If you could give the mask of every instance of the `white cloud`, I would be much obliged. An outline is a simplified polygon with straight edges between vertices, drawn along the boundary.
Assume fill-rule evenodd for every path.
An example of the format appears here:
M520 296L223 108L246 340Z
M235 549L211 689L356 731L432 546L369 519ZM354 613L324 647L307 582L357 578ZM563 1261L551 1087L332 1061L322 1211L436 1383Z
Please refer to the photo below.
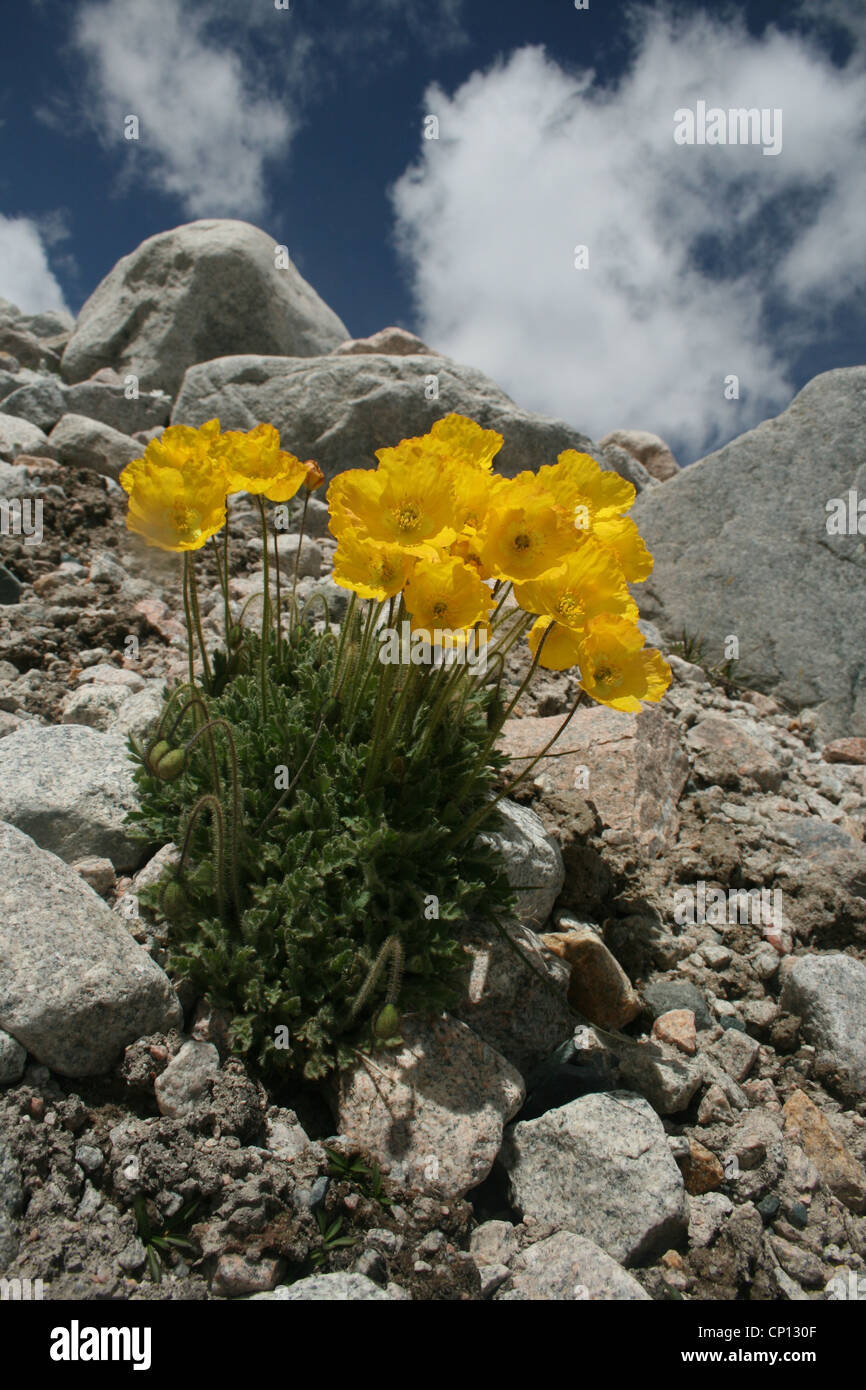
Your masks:
M179 0L88 0L75 17L73 42L85 61L85 104L92 113L92 124L106 145L119 145L132 164L131 180L138 179L179 200L192 216L231 215L255 218L266 209L265 167L268 160L285 155L295 130L295 119L283 101L261 93L257 70L208 29L209 18L220 17ZM124 140L124 120L129 114L139 117L140 141Z
M649 428L676 442L684 462L783 407L791 397L790 363L811 341L818 304L824 320L866 286L862 231L866 209L863 64L858 56L839 70L804 36L770 30L761 40L749 36L738 22L723 24L701 17L675 23L663 12L634 17L635 59L616 87L602 87L591 72L567 72L537 47L525 47L448 95L435 86L424 95L424 111L439 116L440 139L423 141L420 157L392 189L398 243L409 262L419 315L418 330L431 345L484 369L523 405L568 419L597 438L616 427ZM783 109L783 148L775 158L752 146L679 146L673 141L674 111L702 99L710 106ZM729 373L740 376L741 401L725 401L723 381ZM589 270L574 269L574 246L589 247Z
M52 309L66 309L63 293L48 260L39 227L33 220L23 217L6 217L0 213L0 298L7 300L26 313L35 313Z

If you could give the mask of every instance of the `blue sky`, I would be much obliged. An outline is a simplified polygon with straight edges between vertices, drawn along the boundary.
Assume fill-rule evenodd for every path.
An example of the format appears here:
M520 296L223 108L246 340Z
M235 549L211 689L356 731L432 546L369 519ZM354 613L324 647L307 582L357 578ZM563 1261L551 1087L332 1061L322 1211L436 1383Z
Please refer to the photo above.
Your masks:
M357 337L394 323L414 329L433 346L486 371L521 404L564 418L595 437L622 426L662 433L685 464L781 408L818 371L866 362L866 0L823 0L819 3L671 3L552 0L291 0L287 10L262 0L23 0L6 24L7 59L0 105L0 295L31 311L64 303L74 312L118 258L157 231L203 216L240 216L270 232ZM766 156L760 144L677 145L674 112L706 106L781 110L782 152ZM140 141L123 140L124 116L139 116ZM739 378L739 399L725 399L725 378ZM437 117L439 139L424 138L427 116ZM588 247L588 267L575 267L577 245Z

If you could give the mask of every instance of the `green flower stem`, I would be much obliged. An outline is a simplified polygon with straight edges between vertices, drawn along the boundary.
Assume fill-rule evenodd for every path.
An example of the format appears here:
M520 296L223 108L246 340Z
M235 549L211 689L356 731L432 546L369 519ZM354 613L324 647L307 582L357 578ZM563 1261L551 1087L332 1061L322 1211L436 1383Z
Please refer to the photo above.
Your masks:
M192 686L192 694L176 715L166 736L169 743L173 743L175 736L184 716L190 708L194 708L194 725L198 723L198 715L204 720L200 733L209 728L210 716L206 705L199 692ZM215 747L212 732L208 734L208 746L211 763L215 795L221 795L221 786ZM167 714L179 692L189 688L185 683L172 692L159 723L153 744L162 736L162 727Z
M347 610L342 625L335 663L334 674L330 693L333 698L338 694L341 683L341 666L349 632L354 622L357 599L357 593L352 590Z
M490 619L492 628L496 626L498 617L513 587L511 581L505 583L498 603ZM494 592L494 598L498 592L499 584L498 582ZM499 619L500 622L505 619Z
M410 666L389 721L389 705L395 679L394 673L400 668L392 664L383 678L379 688L374 728L364 781L364 790L369 791L374 786L381 764L389 746L394 746L405 706L410 695L410 690L414 694L418 684L418 668Z
M374 988L390 956L392 960L392 967L386 1003L395 1004L402 978L403 964L403 946L398 936L392 935L387 938L367 976L365 981L352 1006L349 1015L349 1023L355 1019Z
M189 592L190 554L186 550L183 555L183 600L187 633L189 683L191 687L195 688L194 637L194 631Z
M219 917L224 921L225 909L224 887L225 869L225 830L223 810L218 797L212 794L204 794L194 805L189 816L177 870L177 880L181 881L191 845L193 830L200 814L206 808L211 810L216 832L215 877Z
M234 908L239 921L241 916L238 880L238 850L240 835L240 789L237 754L233 731L229 723L223 717L211 720L194 734L184 747L184 755L188 756L190 750L203 734L208 733L212 736L212 731L219 727L224 731L228 743L231 771L232 795L231 833L230 853L231 857L231 880Z
M228 635L231 629L231 615L229 597L229 582L230 578L229 555L229 498L226 502L226 521L223 534L223 566L225 582L225 611L227 646L228 652Z
M212 673L206 649L201 621L195 565L191 558L189 566L189 584L192 613L201 654L204 677L207 685L210 686L212 679Z
M351 723L347 725L349 731L353 727L364 696L379 661L370 659L370 650L371 638L376 618L383 605L370 601L355 665L349 678L350 686L350 699L346 717Z
M227 550L225 557L226 564L224 569L216 537L212 537L211 542L223 599L224 617L225 644L227 654L230 649L229 637L231 628L231 620L228 587L228 561Z
M260 672L262 711L263 723L267 716L268 701L267 696L268 672L267 667L270 596L268 535L267 520L263 497L259 493L258 500L262 530L264 586L260 658Z
M570 710L551 738L524 770L495 797L488 802L466 821L454 841L455 845L459 844L481 824L493 811L500 801L509 796L517 785L522 782L558 739L571 721L581 704L585 693L581 687Z
M293 598L295 596L299 572L302 543L304 535L306 519L311 493L307 490L305 494L301 521L298 539L298 545L294 569L292 591Z
M281 600L281 584L278 542L278 535L275 529L273 538L274 548L275 582L276 586L276 654L279 662L281 656L282 619ZM294 589L292 597L294 598Z
M301 777L314 752L319 739L326 722L326 716L323 713L306 754L289 785L283 792L278 800L265 817L258 827L257 835L260 835L264 828L281 807L285 804Z
M168 697L159 719L154 737L154 742L163 737L167 738L169 742L173 741L178 727L184 715L192 703L198 703L206 717L209 717L207 707L201 695L194 682L183 682L174 688ZM190 699L173 721L170 730L166 733L165 728L167 719L179 697L188 692Z
M552 630L552 624L545 631L533 657L529 670L514 697L499 720L495 721L488 738L470 772L460 785L454 798L458 803L485 764L508 718L526 689L538 665L542 650L547 637Z

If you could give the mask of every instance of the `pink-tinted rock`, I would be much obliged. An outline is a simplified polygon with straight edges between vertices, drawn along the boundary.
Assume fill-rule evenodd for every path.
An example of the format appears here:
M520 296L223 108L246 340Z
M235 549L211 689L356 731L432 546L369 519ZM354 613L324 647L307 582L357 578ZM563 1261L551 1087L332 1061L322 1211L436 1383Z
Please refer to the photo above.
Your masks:
M348 340L332 350L332 355L382 354L403 356L419 354L433 356L441 355L426 345L415 335L401 328L391 326L385 328L366 338Z
M675 840L679 822L677 806L688 776L688 763L680 745L676 725L661 709L647 705L638 716L598 705L580 710L550 751L561 756L546 757L537 764L533 775L545 775L554 791L572 791L576 788L595 806L604 825L616 840L631 842L647 857L655 857ZM558 716L509 720L499 746L516 761L516 769L545 746L563 720Z
M860 737L850 737L835 740L825 745L822 752L823 759L827 762L866 765L866 738Z
M670 1043L688 1055L693 1055L696 1050L696 1023L693 1011L686 1009L675 1009L667 1012L656 1019L653 1025L652 1036L660 1041Z
M687 734L687 741L695 756L695 770L703 780L728 788L739 788L744 784L757 786L763 790L776 791L781 784L783 772L771 753L736 720L711 715L693 726Z
M663 482L675 477L680 471L674 456L669 448L660 437L648 431L632 430L614 430L599 441L599 447L603 449L608 445L614 445L625 450L640 462L650 475L658 481Z
M280 1260L269 1258L254 1262L239 1254L223 1254L219 1258L211 1285L211 1292L222 1297L237 1297L269 1291L276 1287L284 1267Z
M339 1134L369 1152L389 1175L403 1186L435 1191L448 1200L460 1197L487 1177L501 1146L504 1125L519 1109L526 1094L522 1078L515 1068L463 1023L446 1015L428 1021L408 1016L400 1026L405 1045L396 1051L378 1049L373 1057L339 1073L337 1105Z

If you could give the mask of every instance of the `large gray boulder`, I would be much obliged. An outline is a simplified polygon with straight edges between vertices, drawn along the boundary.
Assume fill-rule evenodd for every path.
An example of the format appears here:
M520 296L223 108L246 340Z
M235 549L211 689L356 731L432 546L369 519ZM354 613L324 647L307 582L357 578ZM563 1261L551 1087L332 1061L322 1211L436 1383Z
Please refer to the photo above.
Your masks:
M0 823L0 1026L48 1068L70 1077L95 1074L108 1068L127 1044L142 1036L181 1026L183 1013L167 976L134 940L120 920L75 871L12 826Z
M688 1205L681 1175L673 1157L661 1122L643 1098L626 1091L587 1095L531 1120L516 1123L507 1129L500 1159L508 1175L512 1205L524 1216L587 1237L620 1263L638 1264L676 1244L687 1231Z
M172 415L172 422L197 426L216 416L224 428L247 430L264 420L279 429L283 446L302 458L315 458L329 480L344 469L376 466L375 450L427 432L436 420L454 411L502 434L505 442L493 465L506 476L556 462L557 455L568 448L592 454L606 470L610 467L591 440L565 422L522 410L484 373L439 355L371 354L306 358L235 356L193 366L187 373ZM635 459L630 479L639 488L648 477Z
M117 479L127 464L144 453L144 445L98 420L72 413L63 415L51 432L48 442L54 457L67 466L96 472Z
M27 420L0 411L0 460L12 461L20 455L53 456L53 449L49 446L47 437L42 429Z
M50 431L66 410L65 391L58 377L51 375L38 375L35 380L26 382L5 397L3 403L3 413L12 416L17 416L31 423L46 433Z
M404 1045L398 1050L376 1052L374 1068L361 1058L353 1068L344 1068L337 1077L335 1106L339 1134L374 1156L393 1180L406 1187L436 1191L445 1200L455 1200L487 1178L501 1144L503 1125L518 1112L526 1093L522 1079L514 1067L463 1023L443 1014L433 1018L405 1017L400 1026Z
M171 397L160 393L142 392L135 396L128 396L124 385L101 380L89 380L66 388L66 409L75 414L99 421L127 436L139 431L147 431L168 424L171 407Z
M833 498L847 504L852 489L861 503L866 497L863 436L866 425L866 366L824 372L808 384L779 418L768 420L664 484L640 495L632 514L655 560L654 572L636 595L643 613L671 640L683 632L704 637L708 661L724 661L726 637L739 638L738 677L752 688L773 693L797 706L815 706L821 737L866 733L866 515L860 516L860 533L829 534Z
M173 394L189 365L231 353L273 353L298 357L326 353L349 337L346 327L288 260L283 269L276 242L264 232L240 220L212 219L186 224L152 237L118 262L84 304L62 360L64 380L78 383L106 365L138 375L141 390L159 388Z
M814 1046L830 1052L848 1072L855 1087L866 1094L866 965L843 952L799 957L789 965L784 974L780 1003L784 1010L802 1018L804 1035Z
M0 741L0 818L33 837L40 846L70 863L88 856L109 858L119 872L135 868L144 856L142 847L131 838L124 818L137 804L132 765L123 736L113 733L103 733L81 725L70 724L53 726L26 725Z

